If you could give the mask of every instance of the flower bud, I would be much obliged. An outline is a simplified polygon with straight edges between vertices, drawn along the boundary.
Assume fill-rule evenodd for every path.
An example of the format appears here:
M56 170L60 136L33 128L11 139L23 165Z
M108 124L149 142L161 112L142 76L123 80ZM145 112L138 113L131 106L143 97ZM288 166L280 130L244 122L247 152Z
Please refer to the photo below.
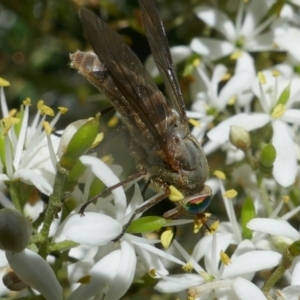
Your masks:
M239 149L243 151L247 150L250 146L251 145L251 141L250 137L249 132L244 129L243 127L237 126L231 126L229 136L231 143Z
M268 168L272 168L273 165L276 158L276 151L275 147L271 144L268 144L263 147L263 148L260 155L260 163L263 167Z
M67 170L71 170L74 166L78 158L83 155L86 151L90 149L94 142L97 136L99 127L99 114L94 118L89 120L85 123L75 132L65 150L60 160L60 165Z
M13 270L9 267L4 275L2 279L3 283L9 290L14 291L20 291L26 288L27 286L16 274Z
M9 251L15 253L23 251L27 247L32 232L32 228L30 222L18 211L14 209L2 209L0 212L0 248L5 251Z

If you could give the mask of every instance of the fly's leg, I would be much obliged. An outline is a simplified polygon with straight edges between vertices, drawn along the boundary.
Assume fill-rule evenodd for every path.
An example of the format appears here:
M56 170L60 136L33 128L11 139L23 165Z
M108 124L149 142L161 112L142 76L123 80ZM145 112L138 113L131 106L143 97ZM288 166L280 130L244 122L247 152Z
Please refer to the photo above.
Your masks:
M157 177L150 177L149 180L149 184L147 184L148 187L150 183L154 185L163 191L163 194L158 195L157 197L145 202L136 209L129 220L123 227L123 229L121 233L118 237L113 240L115 242L119 240L125 233L128 228L137 215L142 213L166 198L170 193L169 187L167 183Z
M84 203L81 207L79 211L80 216L84 216L84 212L87 206L93 202L99 197L100 197L113 190L130 182L131 181L136 179L145 174L139 172L130 176L124 180L116 184L106 188L100 193L90 199Z

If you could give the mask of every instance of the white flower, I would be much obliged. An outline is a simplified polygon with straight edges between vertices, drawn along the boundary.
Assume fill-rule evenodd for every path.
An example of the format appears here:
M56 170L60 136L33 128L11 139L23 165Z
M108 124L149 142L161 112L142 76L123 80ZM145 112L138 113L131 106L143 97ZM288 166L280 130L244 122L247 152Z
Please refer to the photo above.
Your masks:
M219 64L214 69L210 79L206 71L201 63L196 69L194 73L194 82L191 86L191 93L194 100L192 107L193 112L187 112L187 117L201 119L201 128L194 127L192 132L197 138L201 140L210 124L219 113L226 112L225 108L230 102L238 104L234 106L240 113L240 107L244 107L248 105L253 96L253 93L245 93L246 90L250 88L253 78L253 72L241 70L231 77L221 89L219 87L223 80L228 77L228 69L223 65ZM208 146L204 146L205 153L208 154L213 150L208 149L212 145Z
M4 137L4 143L1 147L5 147L5 161L2 161L1 168L2 170L5 166L6 173L0 174L0 180L1 182L18 179L30 185L34 185L39 191L47 195L50 195L52 191L52 186L55 174L55 169L50 159L49 149L45 135L41 125L47 115L44 115L40 120L40 110L37 114L31 127L28 126L30 101L26 100L21 108L21 119L9 117L9 115L3 88L1 86L1 105L2 115L6 123L6 127L2 129L2 134ZM57 148L59 140L57 137L53 137L53 142ZM15 127L19 119L21 126L19 130ZM5 131L8 131L6 135Z
M236 23L234 24L226 14L219 10L206 6L198 6L194 10L198 18L199 18L209 26L215 29L223 35L226 39L226 41L209 38L194 38L191 43L192 50L206 57L211 60L215 60L233 53L235 51L240 49L244 51L263 51L274 50L273 44L273 33L270 31L266 31L269 25L277 18L274 14L262 22L274 1L267 1L253 0L247 4L243 1L239 1L239 6L236 18Z
M240 126L249 131L262 127L270 122L273 129L272 143L276 150L276 158L273 169L273 175L276 181L281 185L285 187L289 186L294 183L297 172L297 163L294 139L295 133L289 124L300 125L300 110L291 108L294 103L299 100L300 94L299 79L294 77L292 81L282 78L274 77L271 71L265 71L264 74L266 84L258 82L253 88L253 92L258 98L264 112L247 114L243 113L235 115L222 122L212 130L208 132L208 136L211 141L221 144L228 142L230 126L235 125Z
M299 45L300 41L300 29L296 27L291 27L287 29L274 39L275 43L282 49L288 51L291 56L299 63L300 61L300 54L298 50Z

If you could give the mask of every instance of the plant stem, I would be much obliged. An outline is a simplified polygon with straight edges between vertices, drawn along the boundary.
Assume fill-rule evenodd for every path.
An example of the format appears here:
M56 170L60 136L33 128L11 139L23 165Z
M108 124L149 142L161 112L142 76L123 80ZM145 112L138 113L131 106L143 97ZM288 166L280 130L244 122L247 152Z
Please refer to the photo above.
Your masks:
M11 182L7 182L7 184L9 188L10 196L14 205L15 209L16 209L21 212L20 200L17 187L17 183L14 181L9 181Z
M294 257L290 255L289 251L286 251L284 252L282 260L280 264L273 273L270 277L265 283L262 288L262 291L266 293L268 293L270 290L274 285L282 276L286 270L290 267Z
M68 171L57 164L57 172L54 184L53 193L50 195L49 202L45 215L43 226L39 234L42 240L40 248L39 253L42 257L46 257L48 253L48 237L51 225L57 213L61 206L61 200L64 195L64 184L66 179L68 175Z

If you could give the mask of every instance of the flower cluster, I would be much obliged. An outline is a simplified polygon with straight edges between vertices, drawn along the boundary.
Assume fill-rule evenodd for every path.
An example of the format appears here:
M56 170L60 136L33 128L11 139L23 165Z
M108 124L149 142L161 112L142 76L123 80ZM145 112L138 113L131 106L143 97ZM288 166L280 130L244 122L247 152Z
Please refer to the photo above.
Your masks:
M180 218L175 220L159 217L142 217L142 209L164 194L159 192L146 201L140 189L139 178L134 177L123 185L120 180L122 168L97 157L94 150L103 137L99 130L99 113L89 119L75 121L57 135L52 134L56 123L67 109L60 107L57 114L42 101L38 102L37 113L30 122L31 99L25 99L19 110L8 111L4 89L10 83L0 78L1 121L0 126L0 204L4 209L0 211L0 257L3 283L0 287L0 296L14 296L11 291L17 292L17 297L34 297L40 294L48 300L121 299L135 283L144 288L151 277L155 282L155 291L162 293L183 293L191 300L230 299L262 299L295 300L300 297L299 226L299 173L300 77L298 72L300 63L300 25L299 0L284 1L262 0L242 1L232 0L217 7L201 5L194 8L194 13L208 29L205 37L194 37L189 46L178 46L170 49L175 64L185 64L184 76L191 78L190 89L191 109L187 111L193 134L203 145L203 149L208 158L212 177L207 183L213 191L212 210L216 205L220 222L204 214L198 214L193 226L196 233L203 225L208 229L204 237L183 232L190 231L193 220ZM153 77L159 74L150 56L145 65ZM177 235L170 229L177 225ZM87 200L89 204L83 211L82 206ZM159 238L157 230L165 230Z

